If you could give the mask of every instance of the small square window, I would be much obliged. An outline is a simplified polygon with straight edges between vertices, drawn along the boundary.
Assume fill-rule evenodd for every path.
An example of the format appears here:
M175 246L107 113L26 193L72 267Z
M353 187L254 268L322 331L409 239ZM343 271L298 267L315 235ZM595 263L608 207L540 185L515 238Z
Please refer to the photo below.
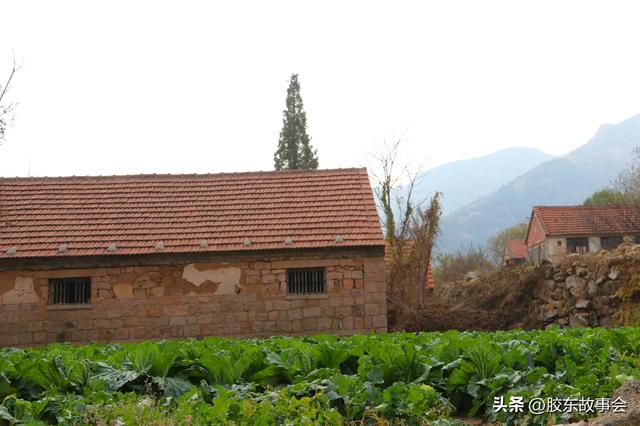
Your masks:
M601 244L601 248L605 250L612 250L616 249L619 245L623 243L623 237L621 236L602 236L601 238L600 236Z
M304 269L291 269L287 270L287 292L290 294L325 294L325 279L324 268L306 268Z
M90 278L83 277L81 278L69 278L49 279L50 300L50 304L89 304L91 296L91 282Z

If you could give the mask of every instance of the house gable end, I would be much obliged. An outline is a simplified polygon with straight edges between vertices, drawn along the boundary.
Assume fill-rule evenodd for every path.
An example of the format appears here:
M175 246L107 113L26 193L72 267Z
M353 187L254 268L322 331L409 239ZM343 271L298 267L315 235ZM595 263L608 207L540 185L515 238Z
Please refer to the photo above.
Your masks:
M537 217L535 209L532 212L532 214L527 232L526 239L525 239L527 247L530 247L541 242L545 240L546 236L544 229L541 224Z

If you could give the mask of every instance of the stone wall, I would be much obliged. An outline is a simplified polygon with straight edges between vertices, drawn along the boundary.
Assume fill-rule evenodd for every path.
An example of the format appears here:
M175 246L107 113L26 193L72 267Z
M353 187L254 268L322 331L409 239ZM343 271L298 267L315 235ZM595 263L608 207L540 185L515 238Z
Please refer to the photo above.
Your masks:
M546 326L553 324L561 326L595 326L612 327L618 325L627 325L634 322L633 316L636 308L636 302L640 302L640 288L633 290L633 281L639 279L637 275L640 264L640 246L628 246L622 248L620 252L611 254L603 252L590 255L570 255L557 265L542 265L544 279L539 282L534 291L534 298L530 310L531 315Z
M515 267L504 267L492 273L478 275L466 281L437 283L431 303L417 319L413 330L434 330L460 329L493 330L515 328L535 329L556 325L563 327L594 326L612 327L620 325L640 325L640 245L623 244L616 250L563 256L556 265L546 261L537 266L526 264Z
M384 276L384 259L381 253L363 252L358 253L325 251L316 253L239 256L232 258L213 258L208 261L202 255L195 259L145 261L144 259L109 261L91 268L79 267L83 261L60 265L3 266L0 272L0 346L26 346L51 342L132 341L147 339L216 336L250 337L282 334L295 335L321 332L339 334L347 334L386 331L386 286ZM91 277L91 304L80 306L49 304L49 278ZM302 267L325 267L326 295L289 295L286 291L286 269Z

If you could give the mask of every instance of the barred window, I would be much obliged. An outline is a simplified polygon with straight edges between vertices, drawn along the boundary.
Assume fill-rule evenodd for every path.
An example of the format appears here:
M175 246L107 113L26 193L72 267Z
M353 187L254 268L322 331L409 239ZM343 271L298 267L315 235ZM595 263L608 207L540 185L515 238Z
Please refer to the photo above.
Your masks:
M616 249L619 245L623 243L623 237L621 236L603 236L600 238L601 242L601 248L605 250L612 250Z
M287 292L290 294L325 294L325 277L324 268L306 268L304 269L291 269L287 270Z
M588 238L566 238L567 253L586 253L589 251L588 246Z
M50 300L50 304L86 304L90 303L91 289L91 282L90 278L83 277L81 278L69 278L49 279Z

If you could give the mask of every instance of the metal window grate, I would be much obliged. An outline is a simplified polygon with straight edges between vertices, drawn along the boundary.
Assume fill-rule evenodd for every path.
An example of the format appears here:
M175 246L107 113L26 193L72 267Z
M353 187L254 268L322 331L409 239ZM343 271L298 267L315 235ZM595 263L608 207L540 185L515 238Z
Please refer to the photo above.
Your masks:
M323 268L308 269L291 269L287 270L287 292L290 294L325 294L325 276Z
M567 253L586 253L589 251L588 246L588 238L584 238L580 237L580 238L566 238Z
M91 291L90 278L62 278L60 279L49 279L50 297L50 304L86 304L90 303Z

